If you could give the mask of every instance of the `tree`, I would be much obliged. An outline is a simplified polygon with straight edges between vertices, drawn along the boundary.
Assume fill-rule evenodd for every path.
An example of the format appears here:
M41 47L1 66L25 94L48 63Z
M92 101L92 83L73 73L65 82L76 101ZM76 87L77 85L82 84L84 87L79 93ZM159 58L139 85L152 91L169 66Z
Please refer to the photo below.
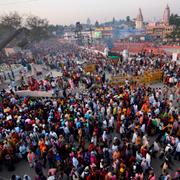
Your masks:
M130 16L127 16L126 18L126 22L130 22Z
M12 39L9 37L12 37L12 33L16 33L15 32L20 30L22 28L23 18L24 17L20 16L17 12L10 12L12 13L2 15L0 18L0 38L2 43L3 41L4 45L2 46L5 46L7 41L8 42L9 42L9 38Z
M176 39L180 39L180 16L176 15L178 14L173 15L175 14L171 14L169 21L170 25L174 25L175 27L174 31L166 37L169 38L170 38L174 41L176 41Z
M48 27L48 31L52 34L54 32L56 32L56 35L60 36L64 35L64 26L60 25L49 25Z
M83 29L83 27L81 23L80 22L76 22L76 30L77 32L81 32Z
M176 27L180 27L180 16L176 15L178 14L173 15L175 14L171 14L169 21L170 25L175 25Z
M116 20L115 21L115 17L113 17L112 24L115 24Z
M0 21L1 25L7 28L12 29L17 29L22 27L22 23L23 19L17 12L11 12L11 13L4 15L0 17Z
M48 20L46 19L42 19L36 16L29 16L26 20L26 26L30 29L34 29L39 28L46 29L48 26Z
M87 25L91 25L91 21L89 17L87 20Z
M95 27L98 27L99 26L99 22L97 20L95 23Z
M48 20L46 19L42 19L36 16L29 16L26 20L26 25L29 30L30 28L30 31L31 37L35 39L36 40L40 40L42 38L47 38L49 35L48 29L49 25L48 24Z
M31 42L40 40L46 38L51 37L54 28L55 29L56 29L58 33L62 35L64 32L64 27L62 26L54 26L49 27L48 21L47 19L43 19L36 16L32 16L32 15L25 18L22 16L21 16L16 12L11 12L11 13L3 15L0 18L0 39L4 41L5 40L9 38L12 34L17 32L22 29L26 29L26 33L25 31L23 31L25 35L23 37L22 35L22 31L21 33L15 41L19 41L20 40L19 46L23 46L29 41Z

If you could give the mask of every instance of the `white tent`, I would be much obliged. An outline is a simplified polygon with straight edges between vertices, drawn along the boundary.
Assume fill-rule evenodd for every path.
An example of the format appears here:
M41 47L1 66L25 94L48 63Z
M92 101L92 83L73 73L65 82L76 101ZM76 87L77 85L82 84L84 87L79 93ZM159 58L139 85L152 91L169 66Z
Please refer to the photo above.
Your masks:
M28 97L26 96L31 97L52 97L52 92L50 91L47 92L43 91L33 91L27 90L23 90L21 91L17 91L15 92L18 96L23 97Z
M52 71L46 74L48 75L45 76L51 76L56 78L57 77L62 77L63 74L60 72L56 71Z

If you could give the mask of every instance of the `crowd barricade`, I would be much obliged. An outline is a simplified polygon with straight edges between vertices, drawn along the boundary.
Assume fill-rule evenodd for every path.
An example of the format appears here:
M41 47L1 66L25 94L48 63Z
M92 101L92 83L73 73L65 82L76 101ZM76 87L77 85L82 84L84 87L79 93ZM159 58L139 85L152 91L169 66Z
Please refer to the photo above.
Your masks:
M148 72L148 74L146 74L144 78L146 79L145 83L150 84L160 82L162 81L162 78L163 74L161 70L158 70L154 71Z
M96 65L94 64L89 64L84 66L84 70L86 73L90 72L88 73L92 73L96 71Z
M129 81L128 76L114 76L112 77L111 78L109 84L113 86L118 85L124 85L126 80L128 79Z
M124 85L126 80L127 80L131 83L130 84L136 83L141 84L150 84L157 83L162 81L163 74L161 70L156 70L154 71L146 71L143 75L135 76L115 76L111 77L109 84L113 86L116 85Z

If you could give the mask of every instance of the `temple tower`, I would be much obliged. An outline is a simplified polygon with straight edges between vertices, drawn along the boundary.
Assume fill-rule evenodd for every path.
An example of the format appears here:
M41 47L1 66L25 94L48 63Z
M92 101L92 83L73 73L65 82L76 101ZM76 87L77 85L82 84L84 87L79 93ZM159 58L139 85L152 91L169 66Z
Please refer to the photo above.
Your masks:
M139 12L136 18L135 25L136 23L136 29L140 30L141 29L143 28L143 17L141 9L139 7Z
M163 22L165 25L169 25L170 13L170 9L168 5L167 5L164 11L163 18Z

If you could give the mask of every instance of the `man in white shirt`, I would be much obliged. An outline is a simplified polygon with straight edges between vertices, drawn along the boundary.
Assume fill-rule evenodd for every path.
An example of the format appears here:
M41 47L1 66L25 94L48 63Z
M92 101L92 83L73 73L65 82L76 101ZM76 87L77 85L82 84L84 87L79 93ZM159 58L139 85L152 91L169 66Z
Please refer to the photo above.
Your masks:
M69 128L65 125L63 129L65 134L66 134L67 137L69 133L70 133Z
M26 175L24 175L23 180L32 180L30 176Z
M102 137L103 142L106 142L108 138L106 131L104 129Z
M144 124L142 124L141 129L141 130L144 135L145 131L146 125Z
M146 155L146 159L149 169L151 166L151 157L149 153L147 153Z
M22 143L19 148L20 155L24 158L26 157L27 149L24 143Z
M170 144L166 144L168 145L165 147L165 153L168 153L170 149L171 150L172 150L172 146Z
M96 147L97 143L97 137L94 133L91 139L91 143L93 143Z
M114 124L114 117L113 114L109 120L109 123L108 124L111 132L112 130L113 132Z
M120 137L123 138L124 136L125 131L124 126L124 124L122 124L119 131L120 133Z
M50 135L49 133L50 137L52 137L56 139L58 139L58 137L56 133L57 132L51 131L50 130Z
M76 157L73 157L72 161L73 165L75 168L76 170L78 167L79 163Z
M180 160L180 141L179 141L176 147L176 151L175 154L174 159Z
M132 139L132 143L135 143L137 138L137 133L135 132L134 131Z
M153 144L154 146L154 151L157 152L161 149L160 148L157 142L155 140Z

